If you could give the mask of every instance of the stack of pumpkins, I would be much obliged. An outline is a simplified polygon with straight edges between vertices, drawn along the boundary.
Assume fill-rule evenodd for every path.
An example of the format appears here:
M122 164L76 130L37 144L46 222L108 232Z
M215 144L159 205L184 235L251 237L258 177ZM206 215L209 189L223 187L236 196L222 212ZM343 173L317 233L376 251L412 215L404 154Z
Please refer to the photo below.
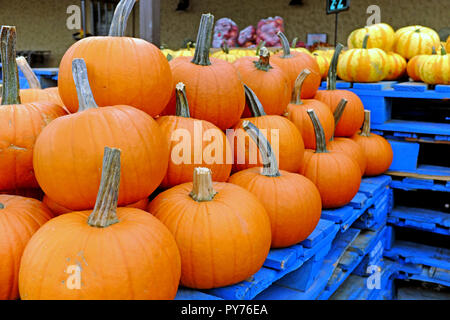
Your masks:
M3 95L0 110L0 189L4 195L0 195L0 299L93 299L174 299L179 285L201 289L220 287L243 281L261 268L271 248L286 247L303 241L316 227L323 209L346 205L358 191L362 175L381 175L390 165L393 153L385 139L370 133L370 118L358 97L349 91L336 90L336 65L342 45L336 48L331 64L328 90L317 92L321 79L316 61L307 53L290 51L285 42L284 51L271 57L266 48L261 48L259 58L243 58L235 65L209 56L214 18L211 14L202 15L194 57L176 57L169 62L158 48L143 40L123 36L127 19L135 0L122 0L117 7L108 37L90 37L77 42L65 53L60 65L58 95L37 94L34 98L20 99L27 92L19 89L15 53L15 27L3 26L1 32L3 75ZM30 190L43 190L43 202L23 195L41 198Z

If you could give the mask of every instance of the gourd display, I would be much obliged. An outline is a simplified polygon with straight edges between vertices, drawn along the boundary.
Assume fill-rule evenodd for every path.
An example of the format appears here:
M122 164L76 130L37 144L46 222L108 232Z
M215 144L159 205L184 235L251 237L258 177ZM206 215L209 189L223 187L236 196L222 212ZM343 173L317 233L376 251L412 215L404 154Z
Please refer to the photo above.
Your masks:
M150 204L148 210L167 226L174 236L179 248L181 259L181 285L192 288L207 289L234 284L244 280L258 271L263 264L269 252L271 241L271 229L269 217L263 206L255 196L243 188L234 184L221 182L212 182L210 169L198 167L194 171L193 182L182 184L160 193Z
M410 59L407 63L407 73L410 78L414 81L421 81L420 74L419 75L420 69L420 68L424 59L430 56L430 55L427 55L423 54L421 55L417 55ZM434 46L433 45L431 55L432 55L438 54L437 53Z
M444 47L441 47L441 55L432 55L425 57L420 65L419 71L420 79L424 82L428 84L439 84L446 85L450 84L450 55L446 53Z
M241 186L256 196L265 208L270 218L272 239L271 246L275 248L290 246L305 240L312 232L315 228L320 219L322 206L319 192L314 184L306 178L296 173L292 173L278 169L276 158L269 143L259 129L250 122L245 120L243 127L255 143L257 143L263 161L263 167L258 167L252 168L235 173L230 177L229 182Z
M438 33L431 28L425 27L418 25L409 26L398 29L395 33L395 38L394 51L398 53L408 60L417 55L426 54L432 54L432 47L439 48L440 44L440 39Z
M54 218L37 231L27 244L22 257L19 274L19 288L21 300L84 300L173 299L176 295L181 272L180 255L175 240L167 228L157 219L143 210L132 208L117 208L119 188L121 181L121 172L120 149L105 147L101 181L94 210L67 213Z
M364 107L360 98L353 92L346 90L336 90L337 66L339 55L343 47L342 44L338 44L335 49L329 70L327 81L327 89L318 91L315 96L314 99L321 101L330 107L333 113L342 99L347 99L347 104L343 114L335 130L335 136L344 137L349 137L356 133L362 126L364 119Z
M59 92L64 104L70 112L77 112L79 105L77 91L73 82L72 65L72 60L80 58L84 59L88 67L94 97L100 107L115 105L129 105L142 110L152 116L156 116L164 109L170 98L173 89L172 74L167 60L158 47L142 39L128 37L124 36L128 17L133 8L135 0L121 0L116 8L108 36L94 36L85 38L73 44L65 53L60 63L58 83Z
M55 119L66 114L64 110L59 106L50 102L22 102L21 100L16 59L16 52L15 48L16 38L16 28L12 26L2 26L0 38L3 85L2 92L2 100L0 108L0 191L7 191L15 194L18 189L33 188L39 188L33 169L33 150L36 139L45 126Z
M392 27L385 23L378 23L358 29L352 31L348 37L347 41L349 49L358 48L362 48L363 46L364 39L367 34L370 34L367 44L367 48L377 48L381 49L386 52L389 52L393 50L395 39L395 33Z
M393 154L392 147L386 139L376 134L370 132L370 111L365 109L365 118L363 127L361 131L353 136L352 138L356 143L360 145L364 152L367 161L367 165L364 174L366 176L373 176L383 174L390 166L393 159Z
M229 128L237 123L244 109L245 103L245 96L243 86L236 69L229 63L220 59L210 58L209 53L211 42L212 30L214 22L214 16L210 14L203 14L200 23L197 39L194 58L184 57L179 57L170 61L170 65L172 70L174 83L183 82L186 86L186 95L189 102L190 115L194 118L208 121L214 124L222 130ZM163 114L167 115L171 115L175 114L176 99L174 93L172 98L165 110Z
M388 72L384 79L385 80L396 80L404 76L406 71L407 63L405 59L400 55L394 52L389 52L386 54L387 58L387 62L386 60L387 68Z
M349 203L357 193L359 189L361 181L361 171L356 161L348 157L345 153L327 150L325 137L323 129L314 111L308 110L308 114L311 118L316 132L317 150L306 150L304 160L301 168L299 172L314 183L318 188L322 201L323 208L335 208L343 206Z
M234 133L230 135L232 148L234 148L234 155L233 170L234 172L262 165L262 159L256 144L250 138L243 128L244 121L250 121L261 130L271 144L278 156L279 169L291 172L297 172L300 167L303 158L304 150L304 143L300 132L292 122L283 116L273 115L266 115L262 106L258 98L250 88L244 85L247 99L247 103L252 111L253 117L241 119L238 124L234 127Z
M49 209L38 200L18 196L6 195L0 195L0 259L1 263L0 274L0 300L14 300L19 298L18 278L20 261L25 246L33 234L45 223L53 217Z
M186 96L184 84L180 82L176 86L176 95L177 103L175 116L163 116L158 118L157 122L165 137L168 143L167 146L170 156L167 172L161 184L161 188L169 188L179 184L192 181L192 173L194 168L198 165L209 168L212 172L212 176L214 181L226 182L229 177L232 166L231 161L227 161L227 156L231 156L231 149L227 138L223 132L217 127L208 121L194 119L190 118L188 101Z
M169 157L166 139L158 125L148 114L131 106L121 105L98 108L90 89L86 66L83 59L75 59L73 63L74 80L78 91L80 105L77 113L62 117L42 131L36 142L33 160L35 174L40 186L49 197L59 204L72 210L85 210L94 207L97 191L100 181L100 169L103 153L103 146L108 145L122 149L122 181L118 200L120 206L125 206L149 196L160 184L166 173Z
M313 125L307 113L307 109L313 109L318 117L323 126L327 141L332 137L335 127L335 123L333 115L329 106L318 100L312 99L301 99L300 96L301 88L305 80L309 77L310 73L309 69L306 69L301 72L297 78L292 95L292 99L286 110L286 115L289 120L292 121L299 130L302 136L305 148L310 149L316 149L316 138Z

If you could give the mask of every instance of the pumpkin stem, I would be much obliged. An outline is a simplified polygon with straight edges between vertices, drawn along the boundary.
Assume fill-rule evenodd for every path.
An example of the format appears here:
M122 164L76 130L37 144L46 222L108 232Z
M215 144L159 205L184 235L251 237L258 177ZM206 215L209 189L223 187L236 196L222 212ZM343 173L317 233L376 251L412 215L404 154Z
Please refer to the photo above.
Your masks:
M309 116L310 117L314 128L316 140L316 149L315 153L327 153L328 151L326 147L326 143L325 134L322 126L314 110L312 109L308 109L307 112Z
M109 32L109 36L116 37L123 37L127 27L128 18L132 10L136 0L121 0L117 6L114 13Z
M194 200L198 202L209 201L213 200L214 197L217 193L213 187L211 171L209 168L202 167L198 167L194 169L193 178L193 186L192 190L189 195Z
M96 201L95 206L92 212L89 216L87 222L91 227L104 228L119 222L117 215L118 195L119 189L121 168L120 161L120 156L121 152L120 149L105 147L102 168L102 175Z
M258 70L266 71L267 73L270 69L274 69L273 68L270 64L270 54L269 50L265 47L263 47L260 49L259 56L259 60L253 62Z
M370 36L370 35L368 32L364 37L362 47L363 49L367 49L368 40Z
M444 56L447 54L447 53L443 45L441 45L441 55Z
M282 48L283 50L283 55L280 57L285 58L291 58L290 47L288 40L284 34L280 31L277 34L277 35L280 39Z
M266 114L262 105L260 101L257 97L253 90L252 90L245 84L244 83L244 88L247 105L248 105L253 116L254 117L256 117L265 116Z
M166 59L170 62L173 58L173 57L169 52L166 57Z
M0 33L0 45L2 68L2 81L3 85L2 90L2 105L21 104L20 95L19 79L16 59L16 51L15 47L16 43L16 26L2 26Z
M72 64L72 71L75 84L77 92L79 108L77 112L81 112L93 108L99 108L95 101L92 91L90 87L88 76L87 69L84 59L80 58L76 58L78 59L73 59Z
M362 129L360 135L362 136L369 137L370 135L370 110L364 110L364 121Z
M306 68L299 74L295 81L294 87L292 95L291 102L292 104L301 105L304 103L301 100L301 90L304 82L307 77L311 74L310 70Z
M282 174L280 174L276 158L271 146L267 139L255 125L249 121L245 120L243 123L243 128L252 139L257 145L261 155L263 166L261 170L261 174L265 176L272 177L278 177Z
M334 130L335 131L338 124L341 118L348 101L345 99L341 99L333 114L335 122ZM334 140L334 131L333 133L333 134L330 140L330 141Z
M337 69L337 65L339 56L343 48L342 44L338 43L335 49L330 65L327 78L327 90L336 90Z
M35 89L41 89L41 85L36 75L33 71L31 67L28 63L25 57L21 56L16 58L16 62L18 66L26 78L30 88Z
M0 209L4 209L5 207L3 203L0 203Z
M261 48L265 46L266 42L263 40L264 41L260 41L257 46L256 48L256 52L255 55L259 55L260 51Z
M211 14L202 14L196 42L196 46L193 60L191 62L198 65L205 66L211 65L209 56L212 38L214 20L214 16Z
M432 46L432 53L433 55L437 54L435 46Z
M188 103L185 90L185 86L184 83L180 82L176 85L176 115L181 117L190 118L190 112Z
M221 45L221 47L222 51L226 54L229 54L229 49L228 45L226 41L223 41Z
M298 41L298 37L294 37L291 43L291 47L293 48L297 48L296 47Z

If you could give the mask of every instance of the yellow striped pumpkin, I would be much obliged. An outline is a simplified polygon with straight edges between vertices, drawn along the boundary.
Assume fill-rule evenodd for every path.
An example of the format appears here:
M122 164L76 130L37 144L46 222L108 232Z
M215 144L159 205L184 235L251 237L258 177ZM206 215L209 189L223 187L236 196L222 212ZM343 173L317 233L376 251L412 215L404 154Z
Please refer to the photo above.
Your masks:
M441 55L431 55L424 59L420 65L419 74L422 81L429 84L450 84L450 54L446 54L445 50L442 46L441 51Z
M319 68L322 79L326 79L328 74L329 66L330 66L331 58L330 58L326 56L315 53L313 54L312 54L319 66Z
M385 80L395 80L401 77L405 74L406 70L407 64L406 60L400 55L394 52L388 52L387 55L388 74L386 75Z
M379 48L387 52L392 51L394 43L395 35L394 29L389 25L385 23L376 24L355 30L351 32L347 40L348 46L350 49L355 48L362 48L363 41L366 34L371 34L367 44L367 48Z
M450 35L447 39L446 43L446 47L444 48L446 48L446 52L450 52Z
M410 78L414 81L421 81L421 79L419 73L420 67L424 59L428 58L431 55L427 55L423 54L425 55L419 55L415 56L408 61L407 66L407 73ZM436 54L435 48L433 46L432 51L432 55Z
M439 48L440 46L440 40L439 36L436 31L430 28L425 27L418 25L414 25L398 29L395 34L395 38L394 51L398 53L408 60L417 55L424 54L428 54L428 55L432 53L432 47Z

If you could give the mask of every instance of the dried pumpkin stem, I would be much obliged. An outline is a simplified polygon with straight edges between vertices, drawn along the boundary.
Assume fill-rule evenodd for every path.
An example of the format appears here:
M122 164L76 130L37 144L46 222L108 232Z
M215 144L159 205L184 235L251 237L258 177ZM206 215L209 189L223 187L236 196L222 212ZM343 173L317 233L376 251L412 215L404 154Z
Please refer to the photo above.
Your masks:
M316 140L316 153L327 153L328 151L326 147L326 143L325 134L322 126L314 110L312 109L308 109L307 112L309 116L310 117L314 128Z
M279 31L277 34L277 35L280 39L283 52L282 58L290 58L291 56L290 45L288 40L284 34L283 32Z
M16 62L18 66L26 78L30 88L35 89L41 89L41 85L36 75L33 71L31 67L28 63L25 57L21 56L16 58Z
M114 13L109 32L109 36L118 37L123 37L125 33L127 26L128 19L130 14L133 9L136 0L121 0L117 6Z
M331 60L327 78L327 90L336 90L337 69L337 65L339 56L343 48L342 44L338 43L335 49L333 56Z
M259 42L256 48L256 50L255 55L259 55L260 51L261 48L265 46L266 42L263 40Z
M244 88L247 105L248 105L253 117L256 117L265 116L266 114L262 105L260 101L257 97L255 93L246 85L244 83Z
M194 56L191 62L198 65L205 66L211 65L209 56L212 38L213 31L214 17L212 14L202 14L196 42L196 46Z
M362 129L360 135L362 136L369 137L370 135L370 110L364 110L364 121Z
M83 58L77 58L72 61L72 72L76 88L78 99L79 106L78 113L92 108L99 108L95 101L89 82L86 63Z
M184 83L180 82L176 85L176 115L181 117L190 118L190 112L186 94L185 87Z
M301 100L301 90L304 82L307 77L311 74L310 70L306 68L300 73L296 79L292 95L291 102L293 104L299 105L303 104Z
M294 37L294 38L291 43L291 47L294 48L296 48L296 46L298 42L298 37Z
M5 207L3 203L0 203L0 209L4 209Z
M104 152L101 181L94 209L88 218L88 224L93 227L104 228L119 222L117 215L118 195L119 190L121 166L120 163L120 156L121 152L119 149L113 148L105 147Z
M21 104L20 95L20 91L18 71L16 60L16 51L15 47L16 43L16 26L2 26L0 34L0 45L2 68L2 105Z
M223 41L221 45L221 47L222 51L226 54L229 54L229 49L228 45L226 41Z
M269 50L265 47L263 47L260 49L259 56L259 60L253 62L257 69L260 70L268 72L270 69L274 69L273 68L270 64L270 54Z
M263 166L261 172L262 175L270 177L276 177L280 176L280 174L276 158L271 146L267 139L255 125L249 121L243 121L243 128L256 144L261 155Z
M213 200L214 197L217 193L213 187L211 171L210 169L202 167L198 167L194 169L193 178L193 188L189 195L194 200L198 202L209 201Z
M370 35L368 32L364 37L362 47L363 49L367 49L368 40L370 36Z
M348 101L345 99L341 99L333 114L335 123L334 130L333 134L330 140L330 141L334 140L334 133L341 118Z

